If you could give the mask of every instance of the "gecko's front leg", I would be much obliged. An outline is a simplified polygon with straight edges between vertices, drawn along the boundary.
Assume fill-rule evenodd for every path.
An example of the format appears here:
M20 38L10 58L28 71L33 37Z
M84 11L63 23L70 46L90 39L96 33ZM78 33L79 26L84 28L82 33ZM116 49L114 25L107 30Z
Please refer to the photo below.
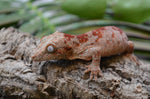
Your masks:
M92 56L92 62L88 67L88 69L84 72L86 73L91 72L90 77L90 79L93 79L94 77L94 81L95 79L96 81L98 76L103 76L100 69L100 64L101 56L101 52L100 48L96 47L92 47L94 48L90 48L89 51L89 52Z

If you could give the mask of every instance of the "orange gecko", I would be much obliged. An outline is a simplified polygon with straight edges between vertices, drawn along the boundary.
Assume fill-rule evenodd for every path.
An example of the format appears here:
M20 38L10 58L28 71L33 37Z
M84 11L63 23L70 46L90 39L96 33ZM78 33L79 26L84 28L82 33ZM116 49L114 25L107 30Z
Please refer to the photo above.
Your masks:
M129 57L130 60L135 62L138 66L139 64L139 63L136 57L133 53L134 47L133 42L129 41L125 33L120 29L116 27L112 26L106 26L88 32L80 35L72 35L59 32L56 32L48 36L46 36L42 37L39 45L35 50L35 52L33 56L32 57L33 61L41 61L52 60L67 59L71 60L78 59L88 60L92 60L92 63L90 64L85 72L85 73L90 72L91 72L90 77L90 79L94 79L96 80L98 76L102 76L102 74L100 68L100 63L101 57L108 56L125 53L126 56Z

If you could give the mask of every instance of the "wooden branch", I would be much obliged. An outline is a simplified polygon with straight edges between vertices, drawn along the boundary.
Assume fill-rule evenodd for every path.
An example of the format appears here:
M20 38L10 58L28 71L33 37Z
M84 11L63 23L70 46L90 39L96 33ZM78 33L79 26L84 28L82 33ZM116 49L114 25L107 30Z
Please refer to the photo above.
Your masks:
M103 77L99 77L98 81L89 80L89 74L83 74L86 68L92 61L76 60L71 61L69 60L54 60L43 62L32 62L31 56L35 47L38 44L39 40L29 35L23 33L13 28L9 28L7 29L2 29L0 32L0 98L15 98L22 99L26 98L47 99L59 99L57 98L66 99L103 99L107 98L112 99L112 98L117 99L123 99L127 98L134 99L140 98L147 99L150 97L150 64L145 63L141 61L142 65L138 66L134 63L130 62L127 58L122 55L102 58L101 67L103 73Z

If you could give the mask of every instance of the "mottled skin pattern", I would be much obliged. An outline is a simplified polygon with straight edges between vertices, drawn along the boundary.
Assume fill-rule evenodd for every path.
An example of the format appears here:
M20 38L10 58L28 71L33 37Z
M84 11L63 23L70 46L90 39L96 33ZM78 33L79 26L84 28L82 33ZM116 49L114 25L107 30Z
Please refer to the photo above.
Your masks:
M133 53L134 46L132 42L130 41L128 41L128 39L125 33L120 29L116 27L112 26L106 26L88 32L80 35L72 35L59 32L56 32L51 35L43 37L42 37L39 45L34 52L36 53L31 58L35 61L58 60L59 59L67 59L71 60L78 59L88 60L92 60L92 62L88 67L88 69L84 73L91 72L90 79L94 79L93 78L96 80L98 75L101 76L102 76L102 74L99 65L100 67L100 63L101 57L114 55L124 53L126 53L126 56L133 61L137 63L138 66L139 64L139 63ZM47 50L47 48L50 44L51 45L54 47L55 51L51 53L50 54Z

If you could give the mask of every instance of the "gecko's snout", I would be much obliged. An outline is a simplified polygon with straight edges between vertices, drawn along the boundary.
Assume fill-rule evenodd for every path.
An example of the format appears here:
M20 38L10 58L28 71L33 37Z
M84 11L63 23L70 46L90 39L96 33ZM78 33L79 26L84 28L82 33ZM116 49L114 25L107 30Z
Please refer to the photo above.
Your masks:
M43 58L40 57L42 57L41 54L36 53L32 55L31 56L32 60L35 61L42 61Z
M35 56L33 55L31 57L33 61L35 58Z
M33 61L36 61L36 55L32 55L31 57Z

